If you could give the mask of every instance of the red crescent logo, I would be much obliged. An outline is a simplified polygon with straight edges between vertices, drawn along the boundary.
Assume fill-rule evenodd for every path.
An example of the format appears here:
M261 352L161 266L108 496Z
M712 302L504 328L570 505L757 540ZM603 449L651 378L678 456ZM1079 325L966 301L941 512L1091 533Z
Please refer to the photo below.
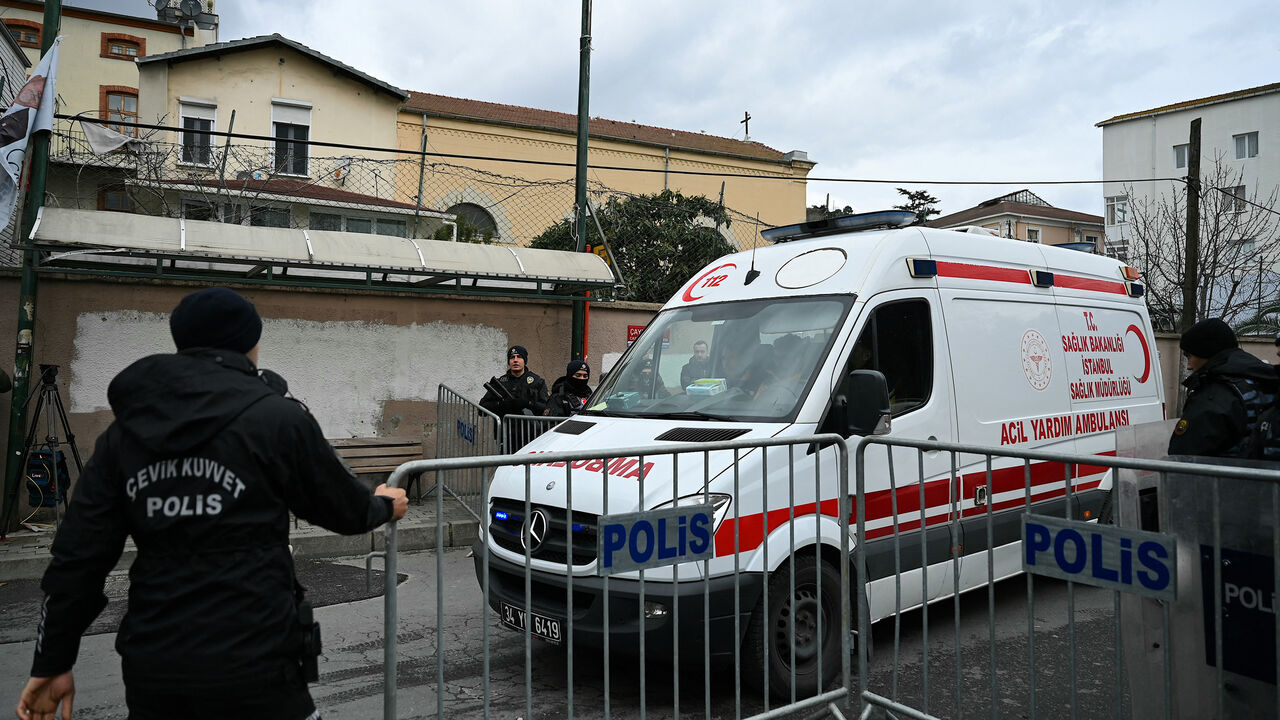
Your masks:
M1144 335L1138 326L1132 324L1127 328L1126 333L1133 332L1139 340L1144 354L1144 370L1141 377L1135 377L1138 383L1144 383L1150 378L1152 364L1150 351L1148 343Z
M706 278L716 272L724 268L736 268L736 264L732 263L727 263L708 270L694 280L683 293L682 299L687 302L692 302L701 299L703 296L696 296L692 295L693 290Z

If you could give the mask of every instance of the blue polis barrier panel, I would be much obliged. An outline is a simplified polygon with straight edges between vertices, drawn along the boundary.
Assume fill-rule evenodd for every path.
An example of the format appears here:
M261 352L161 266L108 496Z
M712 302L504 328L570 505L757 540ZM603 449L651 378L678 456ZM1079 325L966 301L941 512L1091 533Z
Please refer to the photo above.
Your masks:
M713 533L714 510L711 504L698 504L641 512L612 515L599 518L597 527L598 547L598 575L605 576L642 569L649 569L691 561L714 558Z
M1176 570L1177 564L1175 539L1173 535L1089 523L1027 513L1022 522L1023 568L1026 572L1154 598L1171 602L1176 600L1177 592Z

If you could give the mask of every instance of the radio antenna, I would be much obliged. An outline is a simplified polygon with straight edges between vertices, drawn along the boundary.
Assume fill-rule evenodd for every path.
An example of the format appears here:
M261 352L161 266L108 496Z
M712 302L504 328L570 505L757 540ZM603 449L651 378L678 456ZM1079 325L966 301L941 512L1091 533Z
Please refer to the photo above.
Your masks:
M747 273L744 285L750 285L755 279L759 277L761 273L755 269L754 264L756 250L759 241L753 240L753 244L751 258L751 267ZM755 220L755 227L759 239L759 213L757 212Z

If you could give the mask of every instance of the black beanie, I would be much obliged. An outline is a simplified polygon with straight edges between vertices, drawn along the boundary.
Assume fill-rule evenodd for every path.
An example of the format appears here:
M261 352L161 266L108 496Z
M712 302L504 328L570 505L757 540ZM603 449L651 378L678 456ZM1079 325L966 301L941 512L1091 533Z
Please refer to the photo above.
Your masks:
M1237 339L1233 330L1222 320L1218 318L1209 318L1196 323L1181 336L1180 347L1185 353L1206 359L1210 358L1224 350L1238 347Z
M253 304L234 291L221 287L212 287L188 295L181 300L170 316L170 330L178 351L200 347L224 349L245 353L258 344L262 329L262 321Z
M575 372L585 369L590 377L590 369L588 364L581 360L571 360L566 367L566 377L572 378Z
M509 359L517 355L523 359L527 364L528 360L528 353L525 347L518 345L512 345L507 352L507 358Z

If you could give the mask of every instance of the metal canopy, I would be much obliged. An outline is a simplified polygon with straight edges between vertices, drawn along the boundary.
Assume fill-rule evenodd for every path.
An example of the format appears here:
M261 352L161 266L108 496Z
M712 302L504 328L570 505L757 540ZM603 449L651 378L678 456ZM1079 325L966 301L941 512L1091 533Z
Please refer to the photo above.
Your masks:
M345 232L261 227L124 213L45 207L41 209L30 240L36 248L47 253L40 262L41 271L332 287L376 288L403 291L517 296L566 297L570 291L615 287L616 280L608 265L595 254L495 245L486 245Z

